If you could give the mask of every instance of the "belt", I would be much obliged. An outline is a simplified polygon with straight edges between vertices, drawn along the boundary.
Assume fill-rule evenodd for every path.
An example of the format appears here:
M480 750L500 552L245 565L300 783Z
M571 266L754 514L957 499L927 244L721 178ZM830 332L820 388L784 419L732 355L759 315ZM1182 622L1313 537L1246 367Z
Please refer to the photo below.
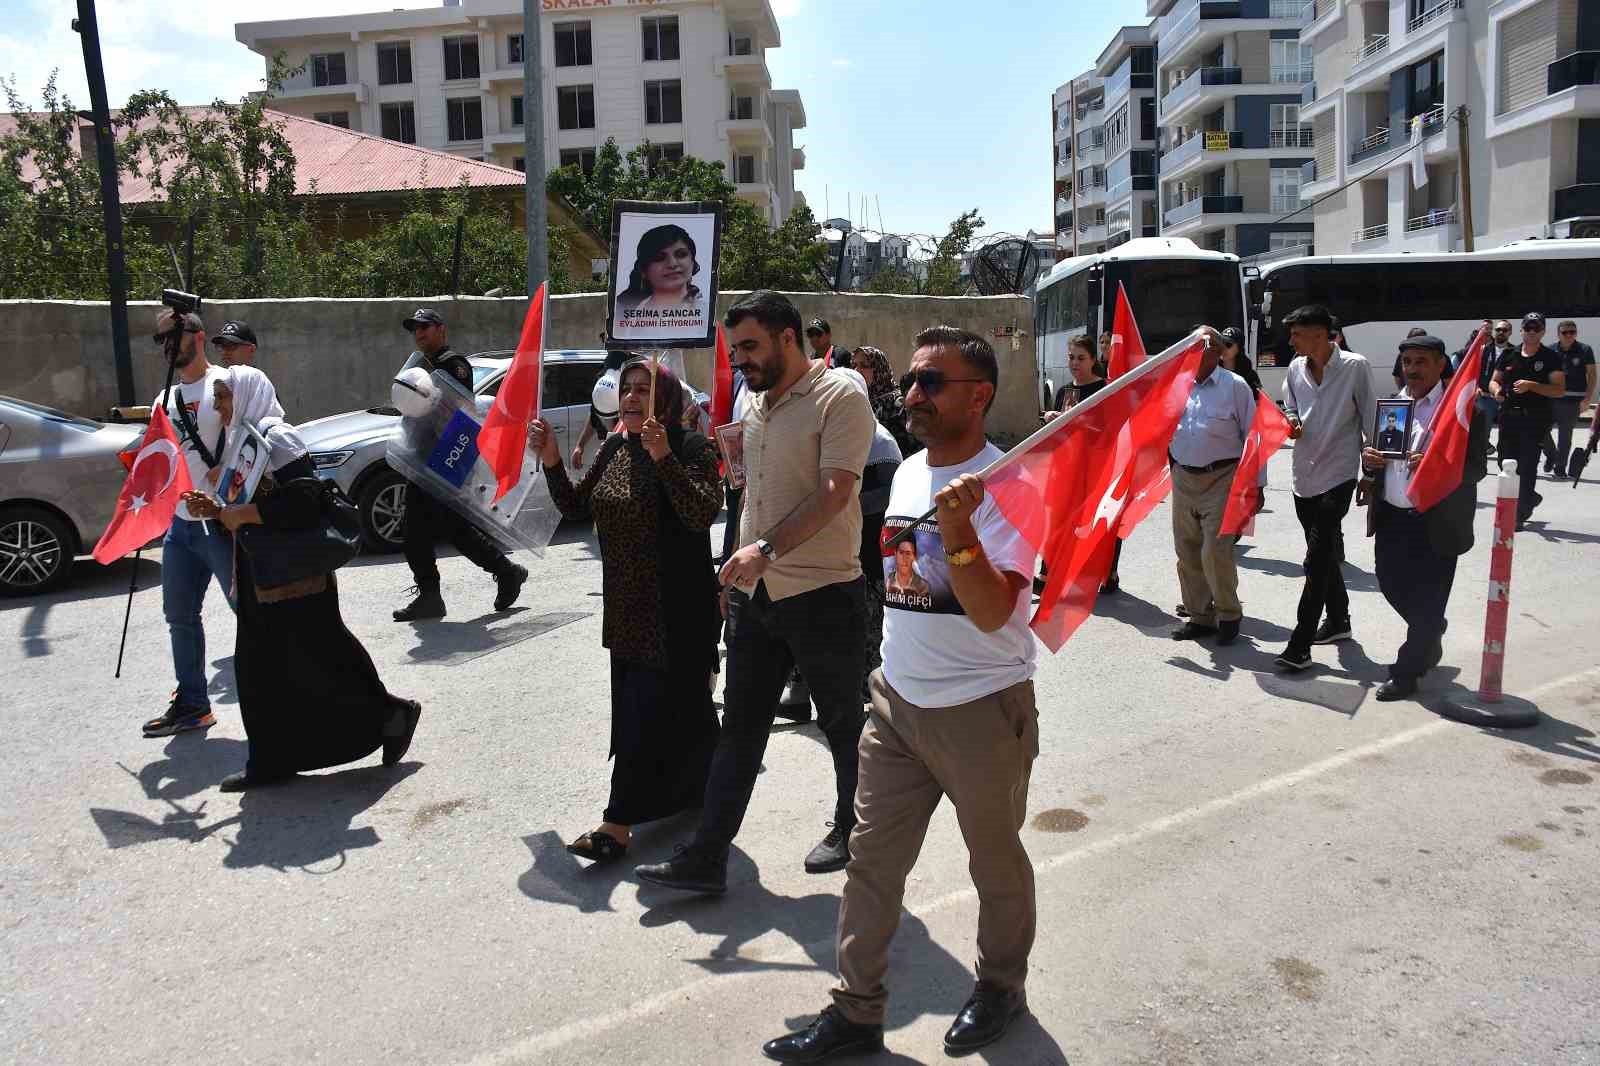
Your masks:
M1169 453L1169 461L1174 465L1191 474L1200 475L1211 473L1240 462L1239 458L1222 459L1204 466L1191 466L1177 462Z

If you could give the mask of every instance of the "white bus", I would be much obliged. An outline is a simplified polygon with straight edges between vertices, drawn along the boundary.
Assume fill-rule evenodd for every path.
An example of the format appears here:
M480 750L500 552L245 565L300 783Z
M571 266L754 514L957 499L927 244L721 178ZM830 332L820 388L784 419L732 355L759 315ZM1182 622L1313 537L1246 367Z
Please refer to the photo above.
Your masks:
M1153 355L1185 337L1197 323L1245 328L1246 320L1242 278L1238 256L1198 248L1192 241L1180 238L1137 238L1105 252L1068 259L1056 264L1038 279L1035 291L1035 342L1041 409L1051 409L1056 392L1070 381L1067 365L1068 341L1080 333L1094 340L1112 327L1119 283L1125 288L1146 350Z
M1578 324L1579 338L1592 346L1600 342L1600 239L1527 240L1471 253L1407 253L1294 258L1264 265L1247 282L1255 324L1256 366L1271 397L1281 400L1284 371L1293 355L1282 319L1299 306L1321 304L1340 320L1348 349L1369 358L1378 396L1395 392L1392 370L1399 343L1413 326L1442 339L1451 353L1465 347L1483 319L1507 319L1513 324L1512 343L1520 343L1519 321L1525 312L1540 311L1547 319L1546 345L1555 346L1557 322L1570 318Z

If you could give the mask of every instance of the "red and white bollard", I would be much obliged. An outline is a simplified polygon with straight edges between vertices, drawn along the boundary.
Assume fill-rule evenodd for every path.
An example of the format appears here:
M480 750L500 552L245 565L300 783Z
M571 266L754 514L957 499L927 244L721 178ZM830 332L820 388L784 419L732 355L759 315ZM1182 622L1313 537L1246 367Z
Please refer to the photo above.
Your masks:
M1514 544L1520 484L1516 460L1506 460L1498 478L1480 684L1475 695L1446 700L1438 712L1451 719L1494 728L1515 728L1531 726L1539 721L1538 708L1526 700L1503 695L1503 676Z

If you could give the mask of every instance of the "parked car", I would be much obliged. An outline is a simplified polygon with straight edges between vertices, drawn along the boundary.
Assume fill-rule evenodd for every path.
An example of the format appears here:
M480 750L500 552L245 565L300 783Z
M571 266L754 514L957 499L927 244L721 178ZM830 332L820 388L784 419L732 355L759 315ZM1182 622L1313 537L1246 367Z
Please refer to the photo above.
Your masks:
M0 596L36 595L58 587L67 580L77 557L91 550L112 518L126 472L117 454L137 444L147 428L142 424L106 423L0 395Z
M298 427L319 476L336 482L359 507L368 548L375 551L392 552L402 549L405 481L385 460L388 441L398 430L399 412L391 406L381 406L315 420ZM604 350L563 350L544 352L541 403L543 415L553 426L563 455L568 455L588 419L593 386L603 371ZM504 380L513 352L499 351L471 355L475 392L484 411Z

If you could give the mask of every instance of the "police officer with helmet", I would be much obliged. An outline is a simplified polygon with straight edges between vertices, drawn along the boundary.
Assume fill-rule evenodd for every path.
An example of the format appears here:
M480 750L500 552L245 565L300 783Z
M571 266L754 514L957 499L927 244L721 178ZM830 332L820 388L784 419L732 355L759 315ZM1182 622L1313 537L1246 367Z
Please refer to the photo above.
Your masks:
M495 577L497 592L493 607L499 612L513 606L528 575L526 569L510 561L497 545L480 529L432 497L423 487L408 481L405 494L404 553L416 584L414 600L392 615L397 622L443 618L446 614L434 548L441 539L452 543L464 556ZM445 320L433 309L423 307L401 323L413 335L426 371L444 371L471 393L474 385L469 360L449 348Z

